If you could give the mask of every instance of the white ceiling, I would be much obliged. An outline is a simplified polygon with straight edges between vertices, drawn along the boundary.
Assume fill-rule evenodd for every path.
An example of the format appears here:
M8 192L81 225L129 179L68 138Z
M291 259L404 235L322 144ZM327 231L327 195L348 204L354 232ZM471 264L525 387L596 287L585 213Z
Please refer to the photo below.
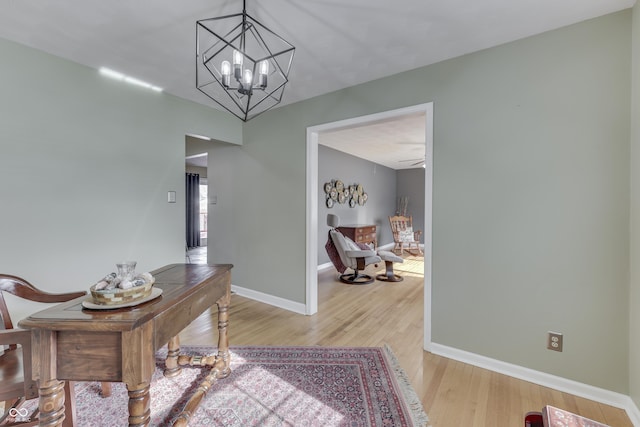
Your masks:
M472 52L631 7L636 0L397 0L247 0L247 12L296 47L289 83L284 93L283 105ZM213 107L214 103L195 88L195 24L197 20L242 12L242 0L2 0L0 4L0 36L97 69L104 66L161 87L168 93Z
M361 126L323 132L319 134L319 144L359 157L396 170L423 167L425 156L425 142L426 118L424 112L366 124Z

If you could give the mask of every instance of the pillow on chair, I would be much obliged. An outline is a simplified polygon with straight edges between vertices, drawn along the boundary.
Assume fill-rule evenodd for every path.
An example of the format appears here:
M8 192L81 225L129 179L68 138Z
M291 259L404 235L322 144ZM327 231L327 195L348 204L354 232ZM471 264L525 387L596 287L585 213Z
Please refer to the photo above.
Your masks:
M344 236L347 243L349 250L371 250L372 248L368 245L364 243L357 243L348 237Z
M345 240L348 248L350 250L362 250L362 248L352 240L348 237L345 236Z
M414 233L412 227L407 227L403 230L398 231L398 238L400 242L414 242L415 238Z

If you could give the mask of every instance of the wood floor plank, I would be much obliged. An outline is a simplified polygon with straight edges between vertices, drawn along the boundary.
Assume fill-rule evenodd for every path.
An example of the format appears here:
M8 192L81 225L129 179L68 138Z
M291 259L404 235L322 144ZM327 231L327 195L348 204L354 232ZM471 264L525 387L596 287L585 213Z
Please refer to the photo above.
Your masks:
M522 426L525 412L540 411L545 404L560 407L614 427L633 427L624 410L523 381L423 351L423 265L421 257L405 256L405 262L394 269L405 278L399 283L375 282L369 285L346 285L336 280L337 271L330 269L318 273L319 312L312 316L301 315L233 294L230 311L229 340L231 345L265 345L380 346L389 345L397 357L421 400L433 427L517 427ZM204 344L217 342L217 313L214 309L204 313L180 335L182 344ZM384 269L369 266L366 271L370 274L377 274Z

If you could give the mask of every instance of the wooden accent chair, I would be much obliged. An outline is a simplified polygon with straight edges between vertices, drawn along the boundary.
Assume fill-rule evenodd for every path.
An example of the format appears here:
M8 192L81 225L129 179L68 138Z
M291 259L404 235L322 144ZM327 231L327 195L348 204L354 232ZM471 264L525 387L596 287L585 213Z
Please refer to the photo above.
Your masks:
M32 378L31 353L31 331L22 329L14 328L3 294L5 292L30 301L45 303L59 303L83 296L86 292L76 292L60 294L51 294L38 289L24 279L15 276L0 274L0 326L0 353L0 402L4 402L4 408L0 415L0 426L19 426L23 427L36 425L39 420L33 419L23 422L16 421L16 407L26 400L38 397L38 386ZM74 396L70 382L65 383L65 414L73 414ZM111 393L111 383L102 383L102 396L107 398ZM71 426L72 417L67 417L62 425Z
M413 229L412 220L412 216L389 216L389 220L394 240L394 247L393 251L396 252L399 248L401 256L405 249L410 253L414 255L423 254L423 253L420 247L420 238L422 231ZM412 247L418 252L416 253L411 252Z

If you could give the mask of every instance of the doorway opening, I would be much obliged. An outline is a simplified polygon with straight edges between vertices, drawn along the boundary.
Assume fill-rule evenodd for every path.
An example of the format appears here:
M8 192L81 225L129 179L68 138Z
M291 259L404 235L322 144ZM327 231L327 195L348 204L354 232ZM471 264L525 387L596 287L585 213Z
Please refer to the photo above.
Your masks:
M306 262L306 301L305 310L307 315L315 314L318 309L318 220L318 195L319 189L318 166L318 151L320 133L332 130L363 125L367 123L390 119L410 114L424 113L425 121L425 170L424 243L424 349L429 351L431 340L431 282L432 250L431 246L432 226L433 134L433 103L428 103L330 123L309 127L306 135L307 155L306 163L307 177L306 238L307 245Z
M207 178L208 164L208 152L187 155L194 150L194 138L187 136L186 145L185 169L187 173L194 173L199 175L199 182L198 186L199 192L198 199L198 217L197 224L199 228L198 232L199 238L199 244L194 246L186 245L185 262L197 264L207 264L208 214L208 182Z

